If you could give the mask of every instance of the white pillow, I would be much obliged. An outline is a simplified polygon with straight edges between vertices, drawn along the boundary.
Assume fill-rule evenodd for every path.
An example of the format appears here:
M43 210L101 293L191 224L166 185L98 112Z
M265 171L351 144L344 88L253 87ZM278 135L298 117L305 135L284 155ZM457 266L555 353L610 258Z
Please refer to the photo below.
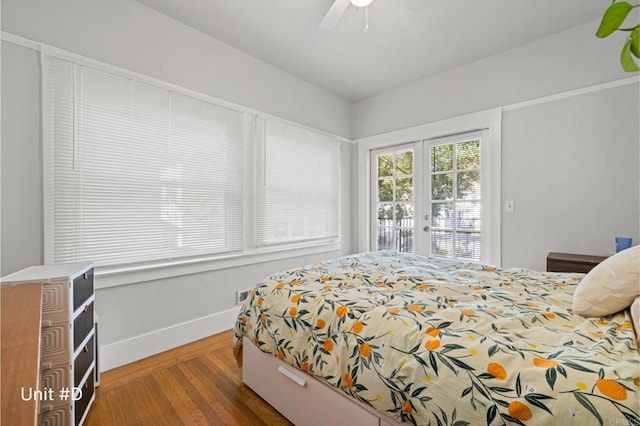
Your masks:
M640 351L640 296L636 297L630 308L633 326L634 326Z
M577 286L573 298L573 313L588 317L596 317L610 315L625 309L631 305L636 297L640 296L640 246L635 246L617 253L606 259L590 271Z

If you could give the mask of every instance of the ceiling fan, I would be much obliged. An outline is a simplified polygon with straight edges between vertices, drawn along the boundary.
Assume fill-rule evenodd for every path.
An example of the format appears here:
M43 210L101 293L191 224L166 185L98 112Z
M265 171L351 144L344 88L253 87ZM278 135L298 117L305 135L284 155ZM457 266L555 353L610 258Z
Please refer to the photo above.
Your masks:
M330 30L334 28L350 4L358 8L365 7L365 8L374 0L335 0L334 2L320 23L319 28L323 30ZM406 7L415 12L418 12L425 6L426 0L400 0Z

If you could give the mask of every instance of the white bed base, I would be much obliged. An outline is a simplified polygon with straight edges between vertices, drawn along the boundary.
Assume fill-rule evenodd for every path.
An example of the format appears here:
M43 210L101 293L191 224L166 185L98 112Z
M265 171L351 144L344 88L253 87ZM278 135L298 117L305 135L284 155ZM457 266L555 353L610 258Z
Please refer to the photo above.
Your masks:
M394 419L387 417L358 401L303 372L292 367L270 354L264 353L257 348L249 339L243 337L243 380L248 386L289 420L297 426L324 426L328 425L345 426L361 425L366 426L392 426L401 424Z

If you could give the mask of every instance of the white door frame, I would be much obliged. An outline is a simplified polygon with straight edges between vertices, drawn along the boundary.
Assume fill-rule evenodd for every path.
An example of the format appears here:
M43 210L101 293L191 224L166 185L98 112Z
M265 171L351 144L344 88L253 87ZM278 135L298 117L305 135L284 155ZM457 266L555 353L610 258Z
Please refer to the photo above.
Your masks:
M409 142L437 139L468 132L483 131L483 142L481 146L481 182L483 202L483 210L489 210L484 217L482 225L484 233L488 237L482 248L482 262L500 266L501 262L501 191L501 131L502 109L498 108L417 126L409 128L355 140L358 146L358 211L359 215L357 247L360 252L371 251L371 234L372 202L371 195L373 172L372 167L371 150L405 144ZM415 230L414 238L419 238L414 244L425 244L422 229L424 221L424 202L421 207L416 206L416 219L414 227L420 227ZM414 184L418 183L423 188L415 188L415 192L424 189L425 176L414 177ZM419 158L425 158L423 152ZM414 152L414 158L418 154Z

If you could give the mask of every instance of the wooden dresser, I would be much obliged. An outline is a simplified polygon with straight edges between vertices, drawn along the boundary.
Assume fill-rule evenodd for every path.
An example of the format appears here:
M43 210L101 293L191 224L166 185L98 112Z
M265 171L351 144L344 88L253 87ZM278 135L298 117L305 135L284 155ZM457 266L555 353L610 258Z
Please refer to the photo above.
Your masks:
M37 266L33 266L2 278L2 286L10 285L20 289L26 283L39 283L42 289L40 331L40 389L42 397L39 401L40 425L82 425L95 396L95 386L97 381L96 338L94 315L94 269L90 262Z
M1 314L1 409L0 424L7 425L34 425L39 424L39 412L40 406L37 399L32 397L35 391L40 391L40 343L42 292L42 284L36 283L18 286L4 287L0 288Z
M579 254L564 253L550 252L547 257L547 271L552 272L566 272L587 273L601 262L607 258L606 256L599 256Z

